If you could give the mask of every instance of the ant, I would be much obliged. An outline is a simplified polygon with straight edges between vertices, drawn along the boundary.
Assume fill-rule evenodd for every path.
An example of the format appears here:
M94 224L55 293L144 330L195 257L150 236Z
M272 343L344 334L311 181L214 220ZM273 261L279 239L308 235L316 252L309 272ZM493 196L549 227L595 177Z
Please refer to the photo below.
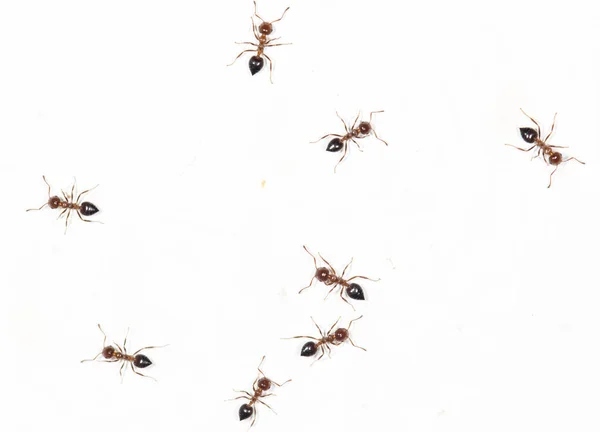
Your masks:
M284 43L272 44L273 41L280 39L280 37L274 38L267 38L273 31L273 24L283 19L284 16L290 7L286 8L280 18L271 22L267 22L258 15L256 1L254 1L254 15L263 22L260 25L256 25L252 15L251 17L254 36L258 42L258 44L251 42L235 42L238 44L248 44L257 48L253 49L248 49L241 52L229 66L233 65L237 59L247 52L252 52L256 51L256 55L251 57L249 63L249 68L252 75L254 75L260 71L264 65L263 55L269 62L270 70L270 80L272 84L272 60L264 53L265 47L272 47L284 45L290 45L290 43Z
M81 197L85 194L99 186L97 185L93 188L83 191L74 200L75 181L73 184L70 195L61 190L64 200L57 196L51 196L51 188L44 175L43 177L44 182L48 185L48 201L40 207L36 209L28 209L27 212L40 210L46 206L48 206L52 209L62 208L63 210L59 215L59 219L66 211L65 232L66 232L70 215L72 211L75 211L81 220L85 222L102 222L84 219L82 216L91 216L100 211L93 203L85 201L80 203Z
M336 172L337 166L343 161L347 154L348 146L348 141L353 141L361 152L364 151L356 140L367 137L372 132L375 137L387 146L389 145L384 139L379 138L372 126L372 114L385 112L382 110L379 111L375 111L370 113L369 121L361 121L356 127L360 114L359 112L351 128L348 128L346 123L336 111L336 114L343 124L346 131L346 135L332 134L328 134L310 143L316 143L330 136L336 137L329 142L326 150L330 152L338 152L343 149L344 151L342 156L334 168L334 172Z
M520 109L522 113L530 119L537 127L537 131L532 128L526 127L520 128L521 137L526 142L534 145L528 149L521 148L510 144L506 144L507 146L511 146L525 152L528 152L538 146L538 150L535 158L542 155L544 161L548 164L556 166L550 175L550 180L547 187L550 188L552 183L552 175L557 171L558 167L561 163L565 163L571 160L575 160L581 164L586 164L574 157L570 157L563 161L563 156L560 152L552 150L555 148L569 148L562 146L548 145L547 142L554 130L556 117L557 113L555 113L551 129L547 136L542 141L541 136L541 128L537 121L528 115L521 109Z
M279 384L266 377L264 373L260 368L266 356L263 356L259 364L258 369L259 374L252 386L252 390L254 394L250 394L249 392L241 390L234 390L235 392L244 393L245 395L228 400L245 399L250 401L240 406L239 411L239 418L241 422L253 415L253 419L250 428L254 425L257 416L255 408L252 406L259 402L275 412L272 408L260 399L269 396L273 395L273 393L264 394L264 392L269 391L273 385L280 387L291 381L291 378L281 384Z
M315 361L319 360L324 356L325 352L331 357L331 345L336 346L340 345L347 340L355 347L365 351L366 349L355 344L349 336L349 331L352 323L362 318L362 315L350 321L347 328L337 328L335 331L333 330L341 318L341 317L333 324L327 333L324 333L311 316L311 319L319 331L321 337L317 338L310 336L297 336L283 339L306 338L312 339L317 342L310 341L304 344L301 350L300 355L304 357L310 357L315 355L321 349L321 354Z
M324 261L329 268L325 267L317 267L317 261L315 256L308 250L306 246L303 246L306 252L313 258L316 271L309 285L303 288L298 292L299 294L306 289L312 286L315 278L327 286L333 285L325 298L326 299L333 290L340 287L340 297L354 309L354 306L347 301L343 294L346 293L347 296L355 300L365 300L364 292L361 286L356 283L349 283L354 279L360 278L378 282L381 279L374 279L364 276L354 276L348 279L344 279L345 272L352 262L353 259L347 264L342 273L341 276L337 276L336 272L326 259L319 253L319 257Z
M150 378L156 381L153 377L148 376L138 372L135 368L143 369L153 364L149 358L143 354L138 354L142 351L147 349L160 348L167 346L168 345L158 346L150 346L139 349L131 355L127 353L126 348L127 337L129 330L128 330L123 343L123 347L114 342L117 348L110 345L106 347L106 334L98 323L98 327L104 336L103 347L102 351L95 356L94 358L90 359L81 360L81 363L89 361L95 361L101 354L106 360L99 360L103 362L123 362L120 371L121 381L123 378L123 370L128 361L132 370L137 374L144 377Z

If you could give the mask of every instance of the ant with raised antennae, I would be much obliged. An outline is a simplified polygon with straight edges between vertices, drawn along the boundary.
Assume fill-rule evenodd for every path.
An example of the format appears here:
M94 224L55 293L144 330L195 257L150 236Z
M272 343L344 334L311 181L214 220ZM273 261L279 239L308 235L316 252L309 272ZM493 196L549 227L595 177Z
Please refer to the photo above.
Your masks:
M150 346L142 348L130 355L126 350L126 343L129 330L127 332L122 347L114 341L116 348L110 345L106 346L106 334L98 323L98 327L104 336L103 347L102 351L95 356L94 358L90 359L81 360L81 363L89 361L94 361L101 355L107 360L98 360L104 362L123 362L120 370L121 382L123 378L123 372L125 365L129 362L132 370L138 375L156 380L155 378L145 375L137 371L136 368L144 369L153 364L152 361L146 356L140 352L147 349L162 348L168 345L158 346Z
M100 211L95 205L90 202L80 202L81 197L85 194L95 189L98 185L82 192L74 200L75 182L73 184L70 195L61 190L64 200L57 196L51 196L51 188L44 175L43 178L44 182L48 185L48 201L40 207L36 209L28 209L27 212L40 210L46 206L48 206L52 209L60 208L63 211L59 214L59 218L66 213L65 228L65 234L68 227L68 222L72 211L75 211L81 220L85 222L93 222L102 223L85 219L81 216L91 216Z
M259 402L275 412L271 407L260 399L265 397L275 395L272 393L265 394L264 392L270 391L272 385L280 387L291 381L291 378L281 384L279 384L266 377L264 373L260 368L266 356L263 356L259 364L258 369L259 374L252 386L253 394L242 390L234 390L235 392L244 393L244 395L228 400L247 399L249 402L240 406L239 411L239 418L241 422L253 415L253 419L250 428L254 425L257 416L256 409L252 406Z
M575 160L581 164L586 164L574 157L570 157L563 161L563 156L560 152L552 150L555 148L567 148L569 147L550 145L546 143L554 131L556 117L557 113L555 113L551 129L547 136L542 141L541 136L541 128L537 121L532 118L521 109L521 112L531 120L537 127L537 132L534 128L524 127L520 128L521 137L526 142L534 145L527 149L518 147L511 144L505 144L509 146L516 148L521 151L528 152L538 146L538 150L536 156L534 158L542 156L547 165L554 165L556 168L551 172L548 187L550 189L552 182L552 175L557 171L558 167L561 163L565 163L571 160Z
M334 168L334 172L336 172L337 166L346 158L348 147L348 141L353 141L361 152L364 151L356 140L357 139L361 139L366 137L372 133L379 140L387 146L388 144L384 139L379 138L372 126L372 115L376 113L381 113L385 111L381 110L379 111L375 111L370 113L369 121L362 121L357 125L360 113L356 117L351 128L348 128L346 123L336 111L336 114L343 124L346 131L346 135L332 134L328 134L310 143L316 143L330 136L336 137L329 142L326 150L330 152L338 152L343 149L344 151L342 156Z
M349 332L352 323L362 318L362 315L350 321L347 328L337 328L334 332L334 328L342 317L340 317L325 334L311 316L311 319L319 331L321 337L317 338L310 336L296 336L283 339L308 338L317 342L310 341L304 344L299 355L306 357L310 357L315 355L320 350L321 354L315 361L321 360L326 351L330 358L331 355L331 345L336 346L340 345L347 340L355 347L365 351L366 349L355 344L350 337Z
M292 43L284 43L272 44L273 41L280 39L280 37L274 38L267 38L273 31L273 24L283 19L284 16L289 9L289 7L285 9L281 17L275 21L267 22L258 15L256 1L254 1L254 16L261 20L261 24L257 26L254 21L253 16L251 16L252 26L254 36L258 42L258 44L251 42L235 42L238 44L248 44L257 48L253 49L248 49L241 52L229 66L233 65L237 59L247 52L252 52L256 51L256 55L251 57L249 63L249 68L252 75L254 75L260 71L264 65L263 55L269 62L270 70L270 80L272 84L272 61L264 52L265 48L285 45L289 45Z
M364 276L354 276L348 279L344 279L345 272L352 262L353 259L346 265L341 275L342 276L337 276L336 272L327 260L319 253L319 257L325 262L328 267L318 267L316 257L308 250L306 246L303 246L306 252L313 258L316 271L309 285L301 289L299 293L312 286L315 279L323 283L327 286L332 286L325 299L338 287L340 290L340 297L354 309L354 306L347 301L343 294L345 293L349 298L356 300L365 300L364 292L361 286L356 283L349 283L354 279L359 278L374 281L378 281L381 279L374 279Z

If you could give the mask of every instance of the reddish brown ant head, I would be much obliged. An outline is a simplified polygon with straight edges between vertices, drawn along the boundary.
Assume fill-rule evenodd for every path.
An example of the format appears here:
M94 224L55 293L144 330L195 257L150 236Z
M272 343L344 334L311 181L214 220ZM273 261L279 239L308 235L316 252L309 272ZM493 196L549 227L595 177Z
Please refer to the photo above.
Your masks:
M338 342L344 342L349 337L349 333L347 329L342 328L338 328L335 332L335 340Z
M271 387L271 382L268 378L264 377L263 377L258 380L257 385L261 390L266 391L270 389Z
M57 209L60 205L61 200L60 199L58 196L54 196L49 199L48 204L51 209Z
M317 269L315 276L320 282L324 282L328 280L330 274L330 270L324 267L322 267Z
M264 22L259 25L258 29L261 35L265 35L266 36L271 34L273 30L272 24L267 22Z
M558 152L552 152L549 158L550 164L555 165L559 165L562 161L562 154Z
M102 354L104 358L108 359L112 358L115 352L115 348L111 346L107 346L103 348Z
M362 135L367 135L371 132L372 128L372 127L369 122L361 122L358 127L359 130Z

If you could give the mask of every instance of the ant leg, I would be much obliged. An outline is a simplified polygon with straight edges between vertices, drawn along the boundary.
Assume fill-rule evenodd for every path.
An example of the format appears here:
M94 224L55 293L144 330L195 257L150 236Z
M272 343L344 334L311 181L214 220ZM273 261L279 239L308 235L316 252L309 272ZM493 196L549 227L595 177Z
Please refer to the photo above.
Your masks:
M350 281L356 278L359 278L368 280L377 282L381 280L380 278L376 279L368 278L370 277L360 276L354 276L348 279L348 281Z
M545 143L548 139L549 139L552 134L554 130L557 113L555 113L553 120L553 121L550 132L549 133L544 140Z
M263 53L264 57L269 61L270 73L270 80L271 84L273 84L272 77L273 65L272 61L267 55Z
M47 202L40 207L36 209L35 208L29 209L26 210L26 212L32 211L36 211L40 210L49 204Z
M510 146L522 151L527 152L531 151L531 150L537 146L537 144L534 145L528 149L521 148L511 144L505 144L506 146Z
M354 121L352 126L352 130L354 130L358 121L360 114L360 110L356 117Z
M322 337L325 337L325 335L322 331L318 325L314 320L312 316L311 319L317 328L319 332Z
M271 407L262 401L260 400L256 400L266 406L270 409L276 414L277 414Z
M169 346L169 344L165 344L167 345L157 346L150 346L144 347L138 350L134 353L131 355L135 355L134 356L143 350L150 349L163 348Z
M337 324L340 321L341 317L339 317L336 321L331 327L327 333L328 334L330 334L333 329Z
M343 123L346 133L349 134L350 132L347 125L343 119L342 118L336 110L336 114L342 123Z
M344 292L344 289L341 289L340 292L340 297L341 299L352 307L354 311L356 310L354 306L343 296Z
M233 389L234 392L244 393L249 396L252 397L252 395L246 391L242 390L237 390ZM232 400L231 398L230 400Z
M103 222L99 221L95 221L84 219L81 215L79 210L76 211L76 212L79 217L82 221L87 222L99 223L103 224Z
M248 49L243 51L235 58L233 62L227 65L228 66L230 66L234 64L238 58L242 56L244 53L249 52L253 52L257 50L252 49Z
M77 197L76 203L79 204L80 198L85 194L93 190L99 186L99 185L94 186L94 187L84 191L80 193Z
M129 327L128 327L125 338L124 339L123 346L123 350L125 354L127 353L126 348L126 344L129 331Z
M341 138L342 136L343 135L335 134L329 134L325 135L319 139L315 141L309 143L316 143L330 136L338 137Z
M57 220L60 219L61 216L66 212L67 212L68 209L64 209L59 215L57 218Z
M340 278L340 279L344 279L343 278L348 267L352 264L353 260L353 258L351 258L351 261L347 264L343 270L342 274Z
M68 209L68 210L65 222L65 235L68 227L69 218L71 214L71 209Z
M306 338L314 340L319 341L320 339L310 336L295 336L293 337L282 338L280 339L284 340L299 338Z
M117 343L113 341L113 342L120 351L120 352L124 352L124 349Z
M252 399L247 396L241 396L234 398L225 400L227 403L227 401L231 401L239 399L245 399L250 400Z
M363 152L363 149L359 144L353 137L351 140L353 142L354 142L359 150L359 151Z
M525 113L523 109L521 108L520 107L521 112L525 115L537 126L538 132L538 137L541 137L541 130L540 126L532 117Z
M69 202L69 199L65 192L62 189L61 192L65 200L65 201Z
M335 283L337 284L334 284L332 288L329 291L325 297L324 300L326 300L331 293L332 292L336 289L335 288L339 286L339 284Z
M549 184L547 187L548 188L550 188L552 183L552 175L557 171L558 167L558 165L552 172L550 175Z
M257 47L260 46L252 42L234 42L237 44L247 44L252 45Z
M137 371L134 367L133 363L130 363L131 367L131 368L133 371L135 373L143 377L149 378L157 382L157 380L151 376L145 375Z
M364 317L363 316L363 315L360 316L350 321L347 329L349 330L353 322L358 320Z
M364 351L368 351L365 348L358 346L354 343L350 337L348 339L353 346L360 349Z
M276 20L271 22L271 24L272 24L279 21L283 19L286 13L290 8L291 7L287 7L284 11L282 15L279 19Z
M345 144L344 142L344 152L342 156L334 168L334 173L336 173L337 167L344 159L346 156L348 147L346 142Z
M372 129L372 131L375 137L382 142L387 146L388 146L388 143L384 140L379 137L374 129Z
M124 360L120 369L121 383L123 382L123 370L125 366L125 362Z
M272 47L288 45L292 45L292 43L285 43L273 44L267 43L263 46L268 47ZM280 38L275 38L278 39ZM273 40L275 40L274 38Z

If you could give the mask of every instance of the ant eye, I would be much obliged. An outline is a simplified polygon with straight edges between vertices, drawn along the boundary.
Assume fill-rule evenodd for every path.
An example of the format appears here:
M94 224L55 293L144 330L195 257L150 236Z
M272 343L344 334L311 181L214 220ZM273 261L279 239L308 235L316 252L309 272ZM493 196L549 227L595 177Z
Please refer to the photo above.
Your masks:
M343 145L342 141L338 138L333 138L329 143L326 149L327 151L332 152L336 152L340 151L343 147Z
M537 131L531 128L520 128L520 132L522 137L525 142L530 143L534 143L537 138L538 138L538 134Z

